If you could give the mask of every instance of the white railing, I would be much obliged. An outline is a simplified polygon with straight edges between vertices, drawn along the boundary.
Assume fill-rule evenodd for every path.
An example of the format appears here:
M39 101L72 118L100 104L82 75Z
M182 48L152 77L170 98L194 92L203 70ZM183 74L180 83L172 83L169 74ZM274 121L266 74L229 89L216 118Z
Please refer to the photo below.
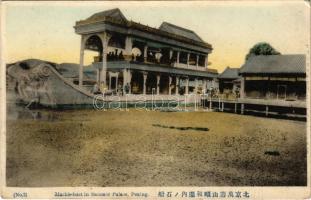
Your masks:
M189 69L193 70L206 71L206 68L201 66L188 65L183 63L179 63L175 62L173 65L174 67L179 68Z

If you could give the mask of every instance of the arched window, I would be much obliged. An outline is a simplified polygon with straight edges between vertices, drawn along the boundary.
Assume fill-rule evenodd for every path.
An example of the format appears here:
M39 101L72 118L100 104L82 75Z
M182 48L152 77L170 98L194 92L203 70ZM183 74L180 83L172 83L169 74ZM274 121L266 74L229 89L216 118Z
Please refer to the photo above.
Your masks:
M90 37L89 37L85 43L85 49L95 51L102 52L103 50L102 42L99 36L95 35L94 35Z

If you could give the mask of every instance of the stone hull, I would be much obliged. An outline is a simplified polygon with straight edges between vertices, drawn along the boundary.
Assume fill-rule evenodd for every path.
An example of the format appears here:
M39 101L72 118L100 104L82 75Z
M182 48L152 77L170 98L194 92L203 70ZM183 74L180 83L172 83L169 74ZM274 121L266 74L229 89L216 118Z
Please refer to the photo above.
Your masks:
M72 79L65 78L57 69L57 65L53 66L45 62L36 60L36 62L27 63L27 61L22 61L14 64L7 67L7 103L16 104L23 104L29 107L36 106L66 109L79 108L94 108L93 104L95 95L91 93L85 88L81 88L72 82ZM171 100L165 97L158 96L155 100L150 97L146 98L144 102L142 102L140 96L132 95L128 97L123 96L118 99L112 100L108 97L104 99L98 98L97 102L102 105L100 109L109 108L119 108L142 107L155 107L162 108L170 106L174 106L177 102L175 99ZM21 63L27 64L27 69L23 68ZM184 102L178 101L182 104Z
M52 107L57 107L63 105L69 105L73 106L77 105L92 105L93 101L93 95L87 91L80 88L69 80L65 78L58 72L56 68L46 63L42 62L30 67L26 69L21 68L20 62L8 67L7 70L7 91L11 94L10 96L15 97L7 100L12 103L36 104L41 106Z

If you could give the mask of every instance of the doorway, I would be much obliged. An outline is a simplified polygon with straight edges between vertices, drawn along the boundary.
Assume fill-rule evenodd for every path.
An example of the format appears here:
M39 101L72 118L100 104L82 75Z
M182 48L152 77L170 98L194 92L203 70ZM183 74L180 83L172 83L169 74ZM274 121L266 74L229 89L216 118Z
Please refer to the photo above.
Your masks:
M287 86L285 85L278 85L277 88L277 99L282 99L282 100L286 99L286 94Z

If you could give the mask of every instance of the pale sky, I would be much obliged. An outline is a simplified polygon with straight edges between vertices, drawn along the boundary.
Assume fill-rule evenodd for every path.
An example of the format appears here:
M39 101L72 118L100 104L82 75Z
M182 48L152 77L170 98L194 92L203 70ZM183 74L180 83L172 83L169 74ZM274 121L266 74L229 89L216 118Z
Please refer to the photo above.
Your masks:
M74 33L74 27L76 21L86 18L97 12L113 8L119 8L126 18L153 27L159 27L161 23L165 21L193 30L205 41L211 44L215 48L208 58L211 63L210 68L214 68L221 72L228 66L239 67L244 63L245 56L251 47L258 42L268 42L276 49L283 54L307 54L310 27L309 4L303 1L283 1L263 2L239 1L221 2L209 1L187 2L183 1L167 2L119 2L110 1L106 2L82 2L78 3L44 2L33 3L25 2L4 2L5 8L3 13L5 17L5 54L7 63L18 61L23 59L36 58L58 63L66 62L79 63L80 36ZM88 56L86 65L90 62L92 56Z

